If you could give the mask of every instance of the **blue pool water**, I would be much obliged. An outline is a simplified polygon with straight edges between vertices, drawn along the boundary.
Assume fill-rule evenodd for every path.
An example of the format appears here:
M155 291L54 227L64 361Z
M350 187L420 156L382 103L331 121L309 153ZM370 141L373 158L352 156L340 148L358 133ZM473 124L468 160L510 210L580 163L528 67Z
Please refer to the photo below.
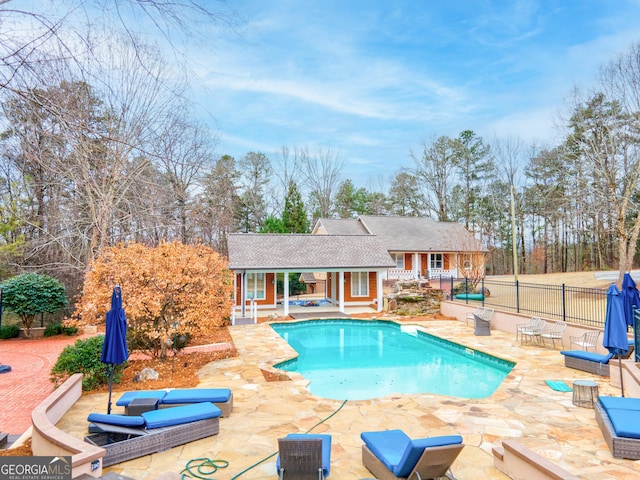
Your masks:
M464 398L484 398L491 395L513 368L513 363L408 327L385 321L314 320L304 322L271 324L272 328L299 353L298 357L275 365L276 368L299 373L310 381L310 392L321 397L342 400L361 400L381 397L394 393L431 393Z

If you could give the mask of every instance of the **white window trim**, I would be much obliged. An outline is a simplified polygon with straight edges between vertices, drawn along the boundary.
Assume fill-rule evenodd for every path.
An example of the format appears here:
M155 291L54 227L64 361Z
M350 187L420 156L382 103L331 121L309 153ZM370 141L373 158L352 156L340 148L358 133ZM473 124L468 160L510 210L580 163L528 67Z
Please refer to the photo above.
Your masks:
M369 297L369 272L351 272L351 297ZM365 293L362 292L362 280L363 282L362 276L364 276L364 287ZM357 284L355 279L357 278ZM355 287L357 286L357 292Z
M402 270L406 269L405 268L405 258L404 253L392 253L392 255L396 264L396 268ZM398 261L400 258L400 262Z
M431 256L429 261L430 269L443 269L444 267L444 255L441 253L433 253L429 255ZM439 255L439 260L438 258Z
M247 273L246 285L247 291L246 293L247 299L258 300L266 300L266 273L254 272L256 273ZM258 288L260 281L262 281L262 289ZM261 290L262 295L258 297L258 292ZM260 280L260 276L263 278Z

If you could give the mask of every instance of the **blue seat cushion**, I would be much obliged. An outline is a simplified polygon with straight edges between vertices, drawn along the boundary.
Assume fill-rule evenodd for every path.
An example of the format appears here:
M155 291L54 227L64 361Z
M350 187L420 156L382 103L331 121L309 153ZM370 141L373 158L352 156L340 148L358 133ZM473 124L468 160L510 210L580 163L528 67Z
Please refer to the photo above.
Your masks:
M362 432L361 437L365 443L376 457L397 477L408 477L411 472L415 467L418 461L426 448L458 444L463 442L462 436L457 435L429 437L412 440L405 433L400 430L389 430L378 432Z
M197 421L221 416L221 410L212 403L206 402L192 404L145 412L141 415L144 419L147 428L151 429L189 423Z
M169 390L163 398L160 403L167 404L196 403L204 402L221 403L229 401L231 394L231 390L224 388L199 388L194 389L179 389Z
M640 398L600 396L599 401L609 418L618 437L631 438L640 439Z
M377 458L392 472L393 472L400 461L407 446L411 440L402 430L386 430L388 431L361 432L361 438L372 453Z
M166 390L142 390L140 391L132 391L126 392L117 400L116 405L119 406L128 406L130 402L136 398L157 398L161 404L163 398L167 392Z
M621 397L605 396L599 396L599 400L606 412L610 409L620 409L627 410L640 411L640 398Z
M322 439L322 465L324 477L328 477L330 473L331 440L331 435L325 434L289 434L284 438L293 439ZM280 458L278 455L276 462L277 473L280 471Z
M127 427L141 427L145 425L145 421L143 417L139 416L131 416L116 414L112 414L92 413L86 418L90 422L95 422Z
M612 357L613 359L613 354L610 353L606 355L578 350L571 350L567 351L566 350L559 352L563 355L581 359L594 362L599 363L607 364Z

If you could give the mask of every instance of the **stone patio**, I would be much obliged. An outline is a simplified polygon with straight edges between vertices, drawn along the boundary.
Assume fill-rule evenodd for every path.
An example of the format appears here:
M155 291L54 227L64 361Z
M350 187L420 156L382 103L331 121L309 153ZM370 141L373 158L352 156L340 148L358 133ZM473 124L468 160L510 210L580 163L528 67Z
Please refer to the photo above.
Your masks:
M201 387L228 387L234 391L234 407L231 417L221 419L219 435L110 467L104 470L136 479L151 479L164 472L180 473L190 459L205 457L228 460L229 466L212 475L218 480L235 478L250 479L276 478L275 462L278 438L293 432L331 433L333 437L331 480L371 478L371 474L361 465L361 431L401 428L411 437L462 434L466 446L454 464L453 472L458 480L503 479L508 478L493 466L492 448L507 438L515 438L525 446L583 479L631 479L640 477L640 462L613 458L596 423L593 410L572 405L572 392L557 392L548 387L544 380L563 380L570 386L574 380L593 380L598 383L601 394L620 395L620 389L609 385L609 379L566 368L559 351L537 346L521 346L515 335L497 331L486 337L473 336L473 327L455 319L414 322L428 332L515 362L516 366L504 382L490 398L471 400L424 394L390 396L374 400L342 402L315 397L307 392L305 379L296 377L289 381L267 382L261 370L296 354L267 324L243 325L229 328L240 356L209 364L200 371ZM87 433L86 417L91 411L103 411L108 400L106 393L83 396L58 424L58 428L82 439ZM122 392L114 392L115 400Z

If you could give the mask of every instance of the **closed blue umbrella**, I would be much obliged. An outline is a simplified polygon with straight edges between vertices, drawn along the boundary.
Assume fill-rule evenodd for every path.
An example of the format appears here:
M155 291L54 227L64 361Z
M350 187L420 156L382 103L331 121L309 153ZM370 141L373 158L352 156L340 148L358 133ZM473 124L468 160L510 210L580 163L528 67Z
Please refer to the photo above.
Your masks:
M622 294L626 324L630 326L634 324L633 317L633 309L640 309L640 293L636 287L636 283L628 272L624 274L622 285Z
M109 373L109 387L108 414L110 414L113 379L114 368L127 360L129 355L126 337L127 326L125 313L122 304L122 294L120 286L116 286L112 292L111 309L107 312L106 319L106 332L101 357L101 362L107 364L107 369Z
M627 336L627 325L625 320L623 299L621 294L616 285L612 283L607 292L607 303L605 324L604 331L603 345L609 352L618 356L620 367L620 375L622 394L624 397L624 387L623 385L621 363L620 355L626 353L629 348L629 344Z

